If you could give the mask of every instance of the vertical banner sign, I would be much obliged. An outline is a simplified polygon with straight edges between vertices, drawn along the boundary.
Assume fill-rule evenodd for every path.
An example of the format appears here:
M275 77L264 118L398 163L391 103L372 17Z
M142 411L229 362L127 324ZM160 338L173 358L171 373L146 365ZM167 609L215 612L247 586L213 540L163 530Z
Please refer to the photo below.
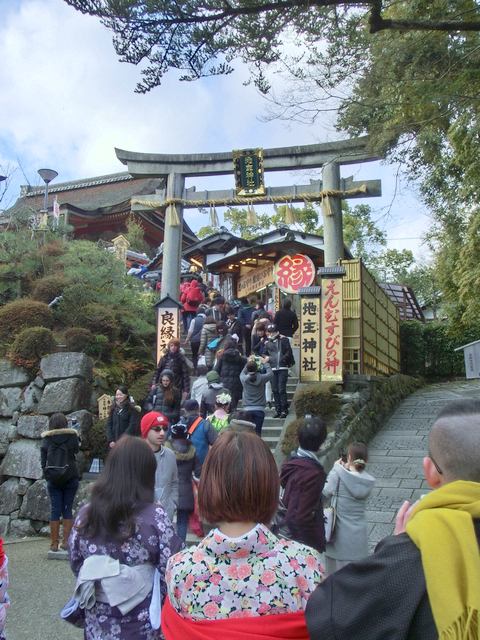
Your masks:
M300 361L299 365L301 382L315 382L320 381L320 374L321 370L320 359L320 348L321 344L320 335L320 319L321 301L320 297L305 296L301 296L300 323Z
M180 322L179 313L180 305L174 300L167 296L156 304L157 312L157 343L156 362L158 363L170 340L175 339L180 339Z
M233 150L233 156L234 172L235 176L236 194L239 196L253 196L265 194L263 154L263 150L259 148L255 149Z
M321 381L343 382L343 282L342 278L322 278L321 317Z

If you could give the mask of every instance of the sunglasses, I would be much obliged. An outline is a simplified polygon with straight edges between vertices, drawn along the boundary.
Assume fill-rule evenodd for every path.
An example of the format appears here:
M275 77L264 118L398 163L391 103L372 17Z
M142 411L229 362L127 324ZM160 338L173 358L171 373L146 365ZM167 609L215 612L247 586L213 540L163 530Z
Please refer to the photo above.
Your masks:
M156 427L152 427L151 430L158 433L159 432L161 431L166 432L168 431L168 427L164 426L154 426Z
M432 456L431 453L428 453L428 456L432 462L437 472L441 475L443 475L443 471L442 470L439 466L438 464Z

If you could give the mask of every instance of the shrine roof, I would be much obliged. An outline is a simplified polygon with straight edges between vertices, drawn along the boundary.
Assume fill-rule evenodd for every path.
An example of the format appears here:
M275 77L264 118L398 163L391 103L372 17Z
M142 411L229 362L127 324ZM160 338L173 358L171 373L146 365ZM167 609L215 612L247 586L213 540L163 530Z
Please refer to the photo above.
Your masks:
M396 306L399 311L400 320L411 320L415 319L423 322L425 319L423 312L419 304L411 287L410 287L396 283L386 283L378 282L379 286L381 287Z

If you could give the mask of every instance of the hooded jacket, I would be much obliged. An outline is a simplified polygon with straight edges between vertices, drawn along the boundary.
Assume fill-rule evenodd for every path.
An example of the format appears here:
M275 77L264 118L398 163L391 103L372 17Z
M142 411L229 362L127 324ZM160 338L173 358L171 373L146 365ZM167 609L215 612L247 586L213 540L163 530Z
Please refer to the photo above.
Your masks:
M158 384L162 372L166 369L173 371L173 381L176 388L183 392L189 394L190 390L190 374L188 364L184 355L179 351L173 353L168 351L159 361L155 375L151 384Z
M156 385L155 389L151 390L145 402L145 409L148 411L156 411L162 413L168 418L170 425L176 423L180 417L181 399L181 392L176 388L173 389L173 399L167 403L165 396L165 389L161 383Z
M316 459L300 456L296 452L281 467L280 480L282 491L282 502L286 508L285 521L293 539L312 547L321 552L325 551L324 517L322 503L322 490L324 486L326 475L322 465Z
M194 498L192 484L192 474L198 477L200 473L200 468L194 445L185 439L172 439L167 441L165 446L175 454L178 474L178 501L177 508L183 510L190 511L194 511Z
M139 412L135 408L131 401L129 400L121 406L118 406L115 401L112 407L107 422L107 438L108 442L115 442L125 433L129 435L136 436L140 436L140 430L139 426L140 418Z
M336 507L336 516L335 533L332 541L327 546L327 555L332 558L344 561L352 561L361 559L368 554L368 547L367 526L365 513L366 507L366 501L374 486L375 479L365 471L360 472L352 472L336 462L329 474L322 494L328 498L338 492Z
M287 369L292 365L293 355L290 343L287 337L277 334L275 338L269 338L265 341L264 352L270 358L269 362L273 370L283 369Z
M264 367L264 372L248 372L245 366L240 375L240 380L243 386L243 393L242 398L244 411L262 411L265 409L266 401L265 388L268 381L273 377L273 372L268 362Z
M61 428L46 431L41 434L43 440L40 451L41 455L41 466L44 473L47 462L48 452L51 447L57 447L65 445L68 453L68 472L62 479L63 484L74 478L79 478L79 473L76 461L75 455L79 450L79 439L77 430L72 428Z
M200 410L201 415L205 418L214 412L215 408L216 397L221 394L226 393L230 394L230 390L224 387L222 383L218 382L208 383L208 389L203 393Z
M199 286L199 284L196 280L192 280L184 289L181 295L180 300L182 302L184 311L194 313L196 313L200 304L204 301L204 295Z

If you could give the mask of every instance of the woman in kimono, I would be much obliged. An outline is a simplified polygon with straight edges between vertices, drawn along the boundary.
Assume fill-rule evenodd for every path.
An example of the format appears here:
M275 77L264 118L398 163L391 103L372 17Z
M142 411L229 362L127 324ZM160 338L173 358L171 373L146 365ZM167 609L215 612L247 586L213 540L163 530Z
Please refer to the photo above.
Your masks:
M159 576L160 595L157 599L157 610L166 593L165 570L170 555L181 549L182 544L163 508L153 502L156 464L153 452L145 441L131 436L123 436L109 453L103 473L93 487L90 502L80 510L70 537L70 564L78 582L74 598L82 607L82 595L89 586L94 605L80 610L84 613L84 636L86 640L156 640L161 638L158 619L151 622L149 612L155 578ZM119 581L109 577L118 574Z
M173 556L169 562L167 572L168 595L162 613L162 627L166 640L198 640L206 638L225 638L229 640L259 640L266 637L281 640L309 640L304 618L304 609L309 596L323 577L319 554L315 550L294 541L278 539L268 528L277 507L279 487L278 472L274 458L266 443L253 432L226 429L212 446L203 465L199 488L199 509L204 520L217 525L199 544Z

